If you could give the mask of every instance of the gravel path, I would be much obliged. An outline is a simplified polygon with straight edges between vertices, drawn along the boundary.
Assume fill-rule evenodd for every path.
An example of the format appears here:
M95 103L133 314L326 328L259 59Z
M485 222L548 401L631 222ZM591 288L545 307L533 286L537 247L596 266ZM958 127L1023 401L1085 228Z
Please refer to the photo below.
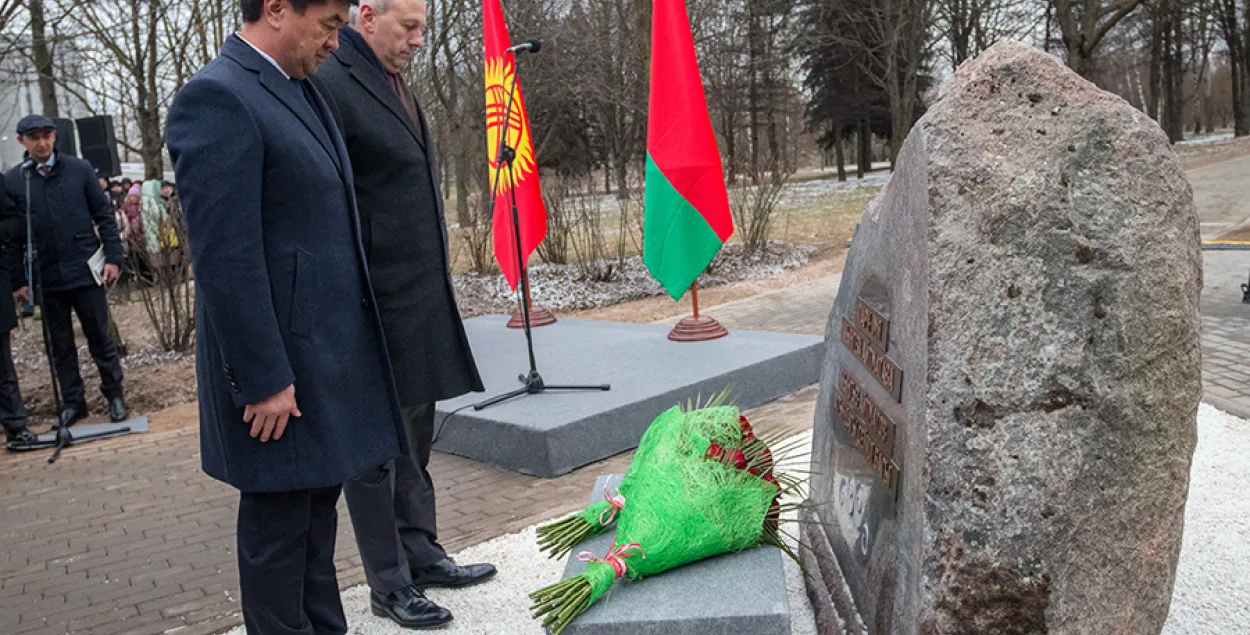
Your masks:
M1250 498L1246 495L1250 480L1250 461L1246 450L1250 447L1250 423L1202 403L1198 418L1199 440L1193 463L1185 523L1185 533L1169 619L1162 635L1238 635L1250 633Z

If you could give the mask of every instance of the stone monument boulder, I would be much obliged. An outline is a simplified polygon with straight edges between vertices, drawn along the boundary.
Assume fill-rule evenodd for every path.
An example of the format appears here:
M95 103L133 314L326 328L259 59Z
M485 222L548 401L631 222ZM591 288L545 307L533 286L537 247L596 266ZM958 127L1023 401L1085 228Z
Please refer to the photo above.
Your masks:
M1058 59L1022 44L1002 43L962 66L905 142L894 175L857 228L830 323L814 437L812 498L824 525L807 525L804 534L813 551L809 592L821 613L831 634L861 622L870 635L1158 635L1167 617L1179 551L1201 385L1199 296L1203 280L1199 228L1190 187L1163 131L1146 115L1070 71Z

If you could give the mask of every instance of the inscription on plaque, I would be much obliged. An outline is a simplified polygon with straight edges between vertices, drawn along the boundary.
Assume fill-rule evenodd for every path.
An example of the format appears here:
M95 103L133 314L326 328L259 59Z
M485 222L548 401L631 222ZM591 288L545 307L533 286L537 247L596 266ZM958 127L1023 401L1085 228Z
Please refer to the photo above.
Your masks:
M843 317L842 324L842 343L860 363L864 365L872 375L891 395L897 401L901 401L902 379L902 372L900 367L887 357L884 352L874 345L868 337L847 319ZM888 331L888 321L884 328Z
M838 381L839 397L845 399L853 410L861 419L882 451L887 455L892 456L894 447L895 424L860 385L853 375L847 371L845 367L841 367Z
M888 491L896 498L901 470L894 458L896 425L850 371L844 366L840 366L832 403L835 414L859 451L865 458ZM901 401L902 369L885 355L889 334L889 320L857 297L852 319L842 318L841 341L854 358L860 362L896 402Z
M855 313L855 323L870 340L884 352L888 352L889 323L887 319L861 299L857 298Z

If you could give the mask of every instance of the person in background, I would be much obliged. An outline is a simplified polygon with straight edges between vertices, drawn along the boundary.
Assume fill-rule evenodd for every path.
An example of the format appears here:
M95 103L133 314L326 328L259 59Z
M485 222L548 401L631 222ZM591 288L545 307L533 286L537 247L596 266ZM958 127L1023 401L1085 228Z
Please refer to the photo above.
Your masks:
M131 234L138 235L143 233L143 224L141 205L142 189L140 183L133 183L129 189L122 205L122 209L128 222L128 226Z
M6 440L10 445L28 445L36 442L38 438L28 429L27 415L21 395L11 350L11 331L17 327L15 289L22 287L23 254L25 250L26 229L24 217L4 188L0 188L0 422L3 426Z
M88 416L88 411L71 316L76 313L99 372L110 419L117 423L129 418L122 391L123 374L117 348L110 331L107 292L95 278L87 262L102 247L105 261L100 274L105 285L118 279L124 253L113 210L88 161L55 152L56 128L51 120L41 115L28 115L19 121L16 132L29 161L6 172L6 189L23 212L29 206L43 297L37 298L50 332L53 361L65 404L59 420L66 427ZM24 300L31 291L25 286L17 292ZM30 201L26 199L27 178L30 186Z
M115 181L111 183L107 190L110 200L114 208L119 210L123 203L126 195L126 189L125 191L120 183Z

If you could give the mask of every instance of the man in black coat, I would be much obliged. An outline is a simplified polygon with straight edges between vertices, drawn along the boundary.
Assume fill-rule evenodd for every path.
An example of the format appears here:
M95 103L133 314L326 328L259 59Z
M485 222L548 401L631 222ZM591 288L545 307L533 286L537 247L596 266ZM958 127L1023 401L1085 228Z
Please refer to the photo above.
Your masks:
M336 505L343 482L405 453L400 411L375 296L369 280L348 155L327 104L307 78L338 44L338 28L347 20L349 0L242 0L243 28L225 41L220 54L180 90L169 111L167 133L196 274L197 366L203 470L241 491L237 526L242 612L249 635L337 635L347 631L333 561L337 520Z
M425 0L362 0L352 22L340 35L341 47L319 69L315 79L329 95L351 158L365 244L391 358L412 460L398 460L345 484L345 492L368 580L374 612L407 627L431 627L450 621L451 614L426 599L420 591L431 586L462 587L482 582L496 574L493 565L460 566L448 559L437 539L434 492L428 470L434 427L434 403L483 388L455 302L448 259L447 237L432 140L422 112L399 74L421 42L426 20Z
M85 160L55 152L57 132L54 122L41 115L30 115L20 119L16 130L19 142L26 148L26 162L9 170L5 178L8 193L24 214L29 207L38 265L38 280L25 283L39 285L43 297L37 298L49 328L54 366L65 404L59 420L68 427L88 414L70 312L77 314L101 379L101 390L107 402L111 421L122 422L129 416L123 399L122 368L110 330L106 290L95 278L87 262L102 246L105 259L101 280L107 284L117 279L124 255L112 205L99 184L93 167ZM30 291L24 285L17 294L25 299Z
M7 443L18 446L35 443L37 439L27 426L27 418L18 383L18 379L11 352L11 332L17 325L14 289L22 286L22 257L26 235L25 220L4 188L0 188L0 422L3 426Z

